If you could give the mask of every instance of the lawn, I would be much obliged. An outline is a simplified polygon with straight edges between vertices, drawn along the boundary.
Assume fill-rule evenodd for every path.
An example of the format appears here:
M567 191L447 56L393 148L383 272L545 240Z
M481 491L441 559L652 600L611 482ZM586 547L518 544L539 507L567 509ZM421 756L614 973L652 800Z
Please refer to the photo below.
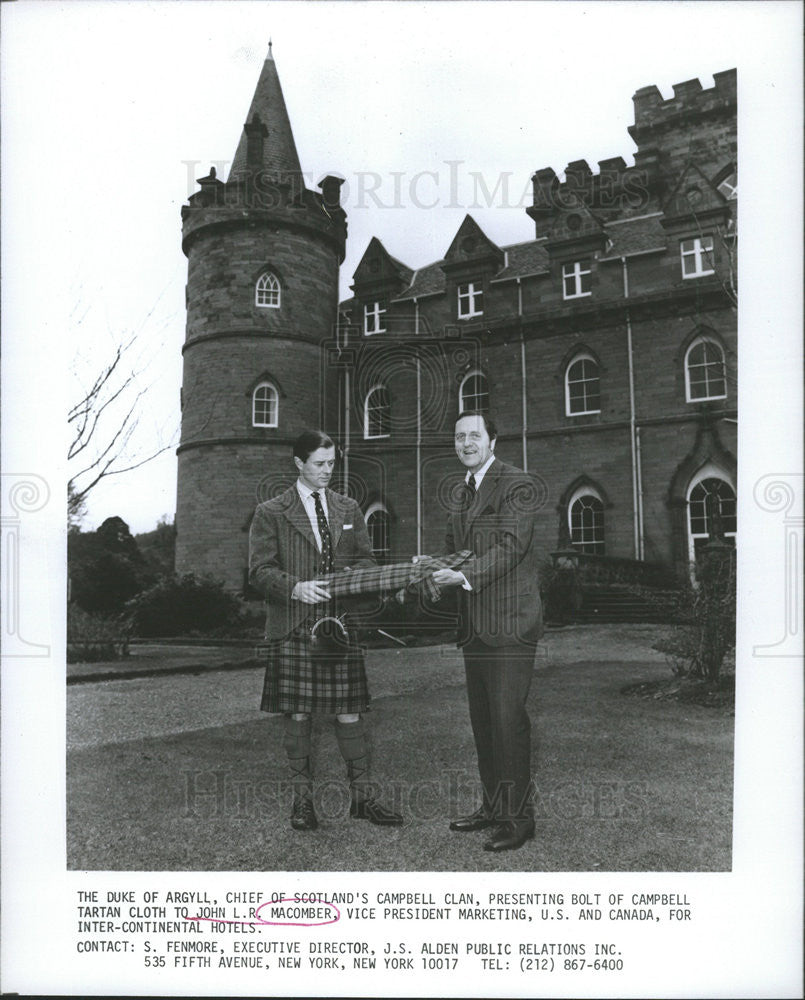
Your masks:
M257 670L171 675L79 685L68 690L68 867L87 870L416 871L726 871L731 866L733 719L729 709L621 693L625 687L666 679L670 669L654 648L656 626L582 626L548 633L540 650L529 700L532 725L537 836L520 851L493 856L481 850L485 834L450 834L448 820L476 806L476 775L460 655L450 647L370 651L368 669L374 701L370 715L375 775L383 799L406 814L404 827L384 830L349 819L343 770L329 719L315 720L317 794L321 825L315 833L296 833L289 828L281 720L256 712L262 673Z

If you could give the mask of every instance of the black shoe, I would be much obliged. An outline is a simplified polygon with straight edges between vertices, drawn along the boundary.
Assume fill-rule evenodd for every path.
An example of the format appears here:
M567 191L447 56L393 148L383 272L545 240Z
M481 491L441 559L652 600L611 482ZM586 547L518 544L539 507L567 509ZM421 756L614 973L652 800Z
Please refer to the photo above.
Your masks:
M366 819L373 824L383 826L397 826L403 824L403 819L401 815L387 809L373 798L352 800L350 808L350 817L354 819Z
M534 820L519 821L517 822L509 821L501 822L490 838L484 845L484 850L494 852L518 849L528 840L533 838L535 833Z
M306 798L294 800L292 809L291 822L292 828L296 830L316 830L319 826L311 798Z
M487 815L483 807L479 807L476 811L467 816L461 817L450 822L449 829L454 832L472 832L487 828L496 824L495 820Z

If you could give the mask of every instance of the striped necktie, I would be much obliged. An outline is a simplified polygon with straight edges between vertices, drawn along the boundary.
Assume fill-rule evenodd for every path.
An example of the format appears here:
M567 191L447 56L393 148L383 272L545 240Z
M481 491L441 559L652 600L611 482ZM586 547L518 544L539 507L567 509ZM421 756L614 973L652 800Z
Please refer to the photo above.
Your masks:
M320 496L318 492L312 492L312 496L314 500L318 527L321 540L321 561L319 573L330 573L333 569L332 539Z

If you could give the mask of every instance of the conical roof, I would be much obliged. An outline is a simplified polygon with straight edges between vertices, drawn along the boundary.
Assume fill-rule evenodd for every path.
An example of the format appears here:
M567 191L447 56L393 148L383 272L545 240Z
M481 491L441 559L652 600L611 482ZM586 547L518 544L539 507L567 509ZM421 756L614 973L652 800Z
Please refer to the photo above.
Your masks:
M301 168L276 66L273 58L271 42L269 47L248 113L246 123L251 123L256 114L269 131L262 148L262 168L272 175L301 174ZM230 178L247 169L247 139L245 131L241 134L230 173Z

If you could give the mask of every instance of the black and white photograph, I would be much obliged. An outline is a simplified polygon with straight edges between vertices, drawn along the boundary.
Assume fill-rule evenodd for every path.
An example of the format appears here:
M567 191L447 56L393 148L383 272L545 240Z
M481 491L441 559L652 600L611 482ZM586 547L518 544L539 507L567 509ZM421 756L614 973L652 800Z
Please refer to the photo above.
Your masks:
M3 922L3 990L96 994L587 996L801 996L802 575L801 8L791 3L96 2L3 5Z

